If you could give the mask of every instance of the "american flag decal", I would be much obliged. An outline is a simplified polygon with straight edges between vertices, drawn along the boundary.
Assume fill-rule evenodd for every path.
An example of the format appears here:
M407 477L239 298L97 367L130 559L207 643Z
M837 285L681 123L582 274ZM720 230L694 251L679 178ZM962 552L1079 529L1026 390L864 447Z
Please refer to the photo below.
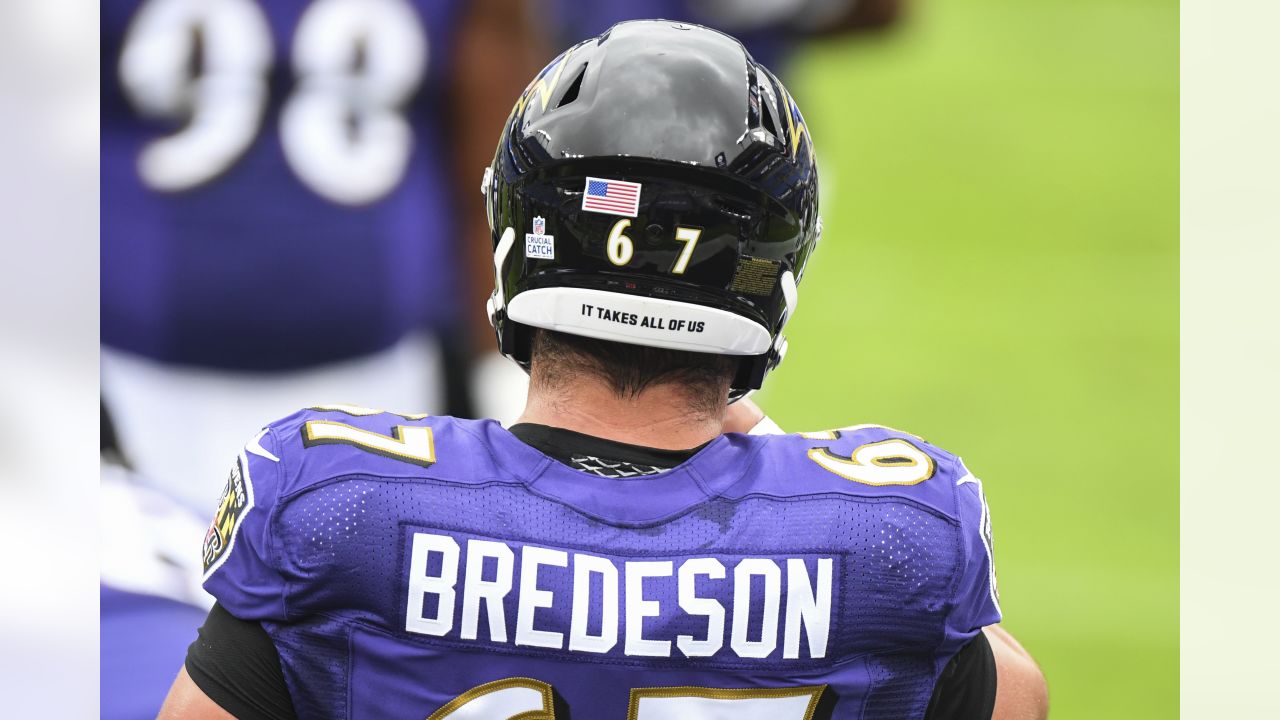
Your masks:
M583 197L582 210L632 217L637 216L641 184L623 181L587 177Z

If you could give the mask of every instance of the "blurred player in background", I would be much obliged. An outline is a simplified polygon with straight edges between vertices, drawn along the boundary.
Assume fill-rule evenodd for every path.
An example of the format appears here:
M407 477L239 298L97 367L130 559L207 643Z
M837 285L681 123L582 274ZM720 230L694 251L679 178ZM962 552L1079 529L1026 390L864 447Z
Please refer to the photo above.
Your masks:
M99 558L100 582L100 719L105 720L142 720L157 715L171 681L174 663L181 661L193 631L214 601L200 586L200 563L197 555L186 550L190 544L204 539L207 530L200 517L156 490L148 488L130 468L104 404L101 414L101 462Z
M398 402L465 415L475 414L466 379L489 277L490 259L466 248L484 248L483 214L474 195L475 172L492 158L492 138L509 109L508 101L540 62L523 1L495 0L104 0L102 7L102 389L138 469L195 508L207 508L218 488L203 483L222 466L222 452L245 424L255 425L318 398L387 405Z
M591 2L572 0L542 0L555 6L558 21L554 26L555 46L568 45L580 38L598 35L617 22L645 18L663 18L693 22L731 33L741 41L756 60L785 76L786 64L793 50L806 38L842 33L885 29L894 24L902 13L905 0L595 0Z
M483 181L496 285L487 307L502 353L532 373L526 409L516 425L332 405L307 408L262 429L238 453L204 550L206 587L217 599L161 712L165 719L416 718L439 720L589 717L595 720L1026 719L1045 717L1044 681L1031 658L1000 628L990 518L980 482L959 458L914 435L873 424L785 436L745 399L786 356L785 329L797 306L800 281L821 237L817 171L809 129L786 88L733 38L686 22L626 22L569 49L544 69L518 100Z

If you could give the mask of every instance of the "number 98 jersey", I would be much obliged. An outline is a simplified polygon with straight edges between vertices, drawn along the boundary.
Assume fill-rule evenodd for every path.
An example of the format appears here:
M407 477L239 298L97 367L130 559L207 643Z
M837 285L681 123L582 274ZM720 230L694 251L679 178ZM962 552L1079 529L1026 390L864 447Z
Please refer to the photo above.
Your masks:
M463 3L457 0L104 0L101 139L102 259L102 329L104 343L160 360L225 368L284 369L365 354L387 347L411 328L440 325L457 315L455 271L460 251L453 214L443 88L452 69L449 55Z
M958 458L914 436L871 425L812 435L721 435L683 464L654 475L609 479L571 469L523 443L495 422L387 414L343 405L303 411L267 427L240 453L204 545L205 587L231 615L261 623L274 643L299 718L690 720L904 720L923 717L936 679L951 658L985 626L999 621L986 506L979 483Z

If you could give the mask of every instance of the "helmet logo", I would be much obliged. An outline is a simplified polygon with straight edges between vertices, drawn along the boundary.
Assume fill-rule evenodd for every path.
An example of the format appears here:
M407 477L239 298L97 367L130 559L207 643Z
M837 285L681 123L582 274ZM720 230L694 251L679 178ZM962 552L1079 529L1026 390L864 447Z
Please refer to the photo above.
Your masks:
M807 126L794 100L789 93L783 89L783 97L786 107L782 110L787 122L788 132L790 139L790 157L795 158L798 152L800 141L807 133Z
M555 256L554 245L554 237L545 234L545 219L541 216L535 216L532 223L534 231L526 234L525 254L526 258L550 260L554 260Z
M569 48L555 65L555 70L548 83L547 75L553 66L546 67L540 76L535 79L518 99L515 109L515 114L521 114L536 91L540 95L541 110L545 112L551 96L558 84L569 59L573 54L575 48Z

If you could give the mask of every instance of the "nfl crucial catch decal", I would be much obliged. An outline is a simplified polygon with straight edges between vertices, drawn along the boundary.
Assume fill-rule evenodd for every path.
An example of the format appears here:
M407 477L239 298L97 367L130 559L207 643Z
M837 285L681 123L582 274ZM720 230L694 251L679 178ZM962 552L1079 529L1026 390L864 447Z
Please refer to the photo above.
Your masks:
M206 579L224 562L229 553L234 542L236 531L244 516L253 505L252 485L247 470L248 463L243 453L237 457L228 476L225 488L214 517L204 539L202 551L203 571Z
M533 231L526 234L525 254L527 258L553 260L555 256L554 249L554 237L549 235L545 234L545 218L536 215L533 220Z
M636 217L638 210L638 203L642 184L624 181L587 177L583 195L582 210L631 217Z

